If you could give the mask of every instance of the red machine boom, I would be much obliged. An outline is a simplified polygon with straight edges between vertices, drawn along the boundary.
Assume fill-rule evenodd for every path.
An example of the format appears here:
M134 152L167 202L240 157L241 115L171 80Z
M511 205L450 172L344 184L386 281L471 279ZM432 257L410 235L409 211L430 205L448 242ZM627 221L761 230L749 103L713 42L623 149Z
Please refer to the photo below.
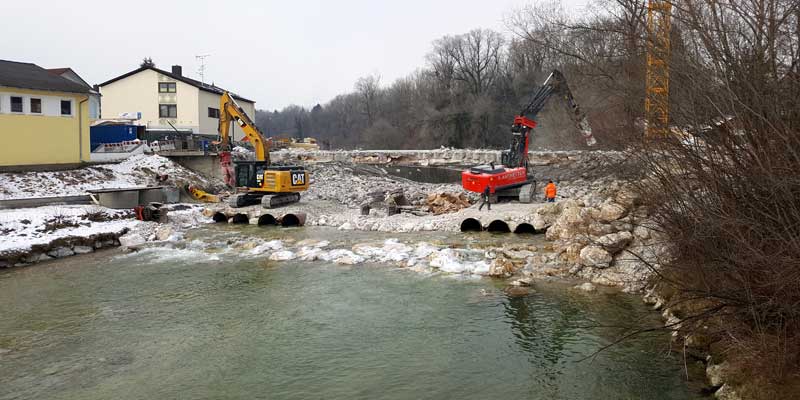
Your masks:
M509 195L519 196L520 202L529 202L535 181L528 171L528 158L530 135L537 124L534 118L554 93L561 93L578 128L589 146L596 144L587 118L575 101L563 75L555 69L540 88L535 92L527 106L514 119L511 129L513 137L510 148L502 152L502 165L484 165L473 167L462 172L462 185L464 189L478 193L483 193L488 186L491 194L500 194L504 192Z

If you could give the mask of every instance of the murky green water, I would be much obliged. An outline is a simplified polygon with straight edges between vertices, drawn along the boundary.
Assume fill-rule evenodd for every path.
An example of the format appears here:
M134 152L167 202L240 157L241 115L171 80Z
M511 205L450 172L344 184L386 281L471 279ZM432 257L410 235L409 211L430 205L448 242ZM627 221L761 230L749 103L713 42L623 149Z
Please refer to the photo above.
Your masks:
M179 249L146 251L125 257L109 252L0 273L0 399L417 399L492 399L681 399L693 397L682 376L681 361L665 353L668 342L665 336L641 338L616 346L587 361L579 361L615 338L616 330L595 326L627 324L647 311L637 297L617 293L585 294L560 284L538 284L528 295L509 297L500 283L487 279L421 274L385 265L344 266L318 262L273 262L262 259L223 257L221 261L209 261L199 253ZM309 229L258 231L246 226L244 232L264 236L322 237L344 242L381 239L374 234ZM214 242L242 234L237 227L214 228ZM463 237L437 234L427 240L464 242ZM477 236L469 241L498 240L489 236ZM193 236L209 237L210 229L198 231ZM420 239L419 235L395 236L403 240Z

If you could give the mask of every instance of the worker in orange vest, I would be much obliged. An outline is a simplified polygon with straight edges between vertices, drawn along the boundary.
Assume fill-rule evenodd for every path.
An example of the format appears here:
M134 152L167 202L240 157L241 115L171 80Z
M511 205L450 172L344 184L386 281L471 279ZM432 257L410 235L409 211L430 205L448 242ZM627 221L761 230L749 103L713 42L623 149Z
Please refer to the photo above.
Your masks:
M556 185L554 184L552 180L549 180L548 183L545 188L545 198L546 202L555 202L557 191Z

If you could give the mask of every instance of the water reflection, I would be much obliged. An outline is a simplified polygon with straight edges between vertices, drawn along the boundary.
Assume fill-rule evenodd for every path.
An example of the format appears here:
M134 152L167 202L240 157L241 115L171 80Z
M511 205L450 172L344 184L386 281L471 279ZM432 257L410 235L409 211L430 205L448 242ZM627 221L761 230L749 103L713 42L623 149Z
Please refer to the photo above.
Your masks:
M23 398L97 399L114 398L252 398L262 395L285 399L322 398L442 398L481 399L501 397L543 399L616 398L681 399L689 398L678 367L651 349L665 338L626 345L623 350L606 353L592 362L577 362L607 342L612 333L586 327L597 320L611 325L647 309L632 296L574 295L561 286L539 285L527 296L503 295L492 279L456 279L447 275L425 275L376 263L346 267L327 263L273 262L261 258L205 260L167 256L176 250L166 249L110 258L96 253L84 258L67 259L52 268L45 265L0 275L0 350L0 399ZM303 235L318 235L325 240L386 240L378 234L309 231ZM208 239L226 243L224 230Z
M565 362L574 361L578 354L568 348L568 344L574 341L579 334L577 326L586 321L579 309L567 303L556 303L537 294L523 297L508 297L503 303L504 309L514 337L514 341L522 351L528 354L528 359L538 373L534 378L537 384L556 390L557 386L558 376L562 374Z

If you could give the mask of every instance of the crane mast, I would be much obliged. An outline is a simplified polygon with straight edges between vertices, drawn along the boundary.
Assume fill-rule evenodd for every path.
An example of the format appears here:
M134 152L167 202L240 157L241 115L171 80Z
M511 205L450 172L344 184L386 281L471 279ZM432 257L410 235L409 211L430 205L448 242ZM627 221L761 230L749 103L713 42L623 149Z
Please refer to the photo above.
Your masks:
M645 137L649 140L667 137L669 132L669 62L671 51L670 35L671 27L671 13L672 5L669 0L649 0L647 14L647 34L646 73L645 122L646 122Z

